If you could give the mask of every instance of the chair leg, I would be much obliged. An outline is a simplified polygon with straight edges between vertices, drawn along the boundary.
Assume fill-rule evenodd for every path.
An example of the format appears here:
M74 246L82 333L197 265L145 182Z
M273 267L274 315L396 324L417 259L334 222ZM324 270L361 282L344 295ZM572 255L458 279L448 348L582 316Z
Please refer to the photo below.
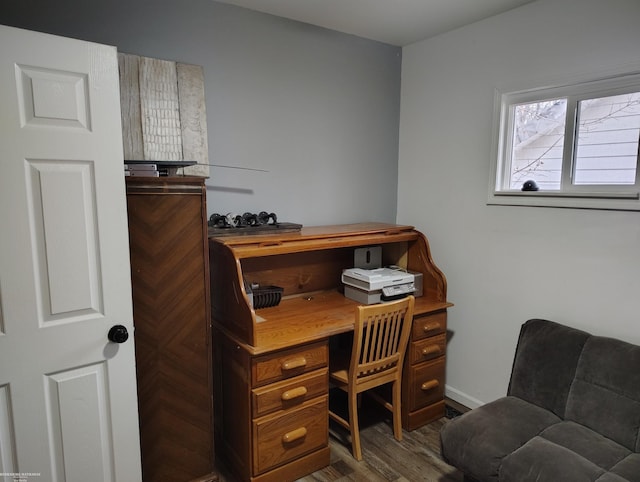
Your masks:
M352 449L353 455L356 460L361 461L362 457L359 432L358 413L357 407L358 405L358 394L350 391L348 395L349 399L348 403L349 407L349 421L352 443Z
M392 390L393 406L392 412L393 416L393 424L394 436L398 441L402 440L402 434L401 411L401 385L398 381L394 381Z

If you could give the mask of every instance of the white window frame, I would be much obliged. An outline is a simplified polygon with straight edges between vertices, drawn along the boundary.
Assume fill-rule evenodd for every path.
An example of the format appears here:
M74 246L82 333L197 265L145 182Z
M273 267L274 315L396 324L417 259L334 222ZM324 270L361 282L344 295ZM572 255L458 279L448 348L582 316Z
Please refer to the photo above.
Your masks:
M494 127L488 204L493 205L562 207L575 208L622 210L640 210L640 160L637 166L635 185L574 185L571 181L573 166L573 152L575 141L575 124L577 115L572 115L577 109L579 101L585 99L640 91L640 72L571 84L519 91L503 92L496 90L494 104ZM520 191L509 188L508 183L510 168L510 154L513 122L512 115L513 105L567 97L567 113L565 129L565 141L562 165L561 190Z

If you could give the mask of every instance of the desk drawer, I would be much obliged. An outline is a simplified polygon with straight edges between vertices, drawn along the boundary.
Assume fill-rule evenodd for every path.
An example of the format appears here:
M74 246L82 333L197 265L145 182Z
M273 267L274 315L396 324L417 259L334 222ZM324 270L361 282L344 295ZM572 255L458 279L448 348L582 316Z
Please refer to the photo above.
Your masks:
M253 460L254 468L254 474L260 474L315 450L328 446L328 397L325 395L296 409L271 417L264 417L255 421L253 430L255 443Z
M308 374L285 380L263 387L252 390L253 404L253 418L261 416L280 410L286 410L298 406L311 399L324 394L328 393L328 370L324 368Z
M441 311L429 315L414 317L412 332L412 340L414 341L446 332L446 323L447 315L446 311Z
M328 350L327 341L308 345L300 346L292 349L278 352L273 354L256 357L252 360L252 386L256 387L309 372L327 366L328 362Z
M442 334L435 336L422 339L411 343L409 349L409 362L411 365L439 357L445 354L446 350L446 334L442 332Z
M409 372L410 373L409 380L411 384L409 388L409 412L442 400L444 395L445 367L445 358L439 358L439 359L410 367Z

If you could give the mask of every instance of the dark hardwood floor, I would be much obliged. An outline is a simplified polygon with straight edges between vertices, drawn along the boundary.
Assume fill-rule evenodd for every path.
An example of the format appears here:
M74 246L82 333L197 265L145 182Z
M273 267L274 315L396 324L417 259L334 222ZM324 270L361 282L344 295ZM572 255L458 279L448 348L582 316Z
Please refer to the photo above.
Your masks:
M463 482L463 476L461 472L445 463L441 458L439 430L449 420L444 417L411 432L403 431L403 441L396 441L393 436L390 413L381 409L373 402L365 397L362 402L360 421L361 427L360 431L363 459L360 463L352 457L349 433L337 424L330 422L330 436L331 460L330 465L299 480L299 482L360 481L375 482L395 481L400 482ZM220 482L233 482L233 480L220 473Z
M349 436L339 427L330 427L331 465L300 480L300 482L331 481L364 481L379 482L386 481L409 482L460 482L464 479L461 473L443 461L440 454L439 429L448 420L444 418L411 432L403 432L403 441L396 441L393 436L390 421L378 421L361 428L361 441L364 459L359 463L351 456Z

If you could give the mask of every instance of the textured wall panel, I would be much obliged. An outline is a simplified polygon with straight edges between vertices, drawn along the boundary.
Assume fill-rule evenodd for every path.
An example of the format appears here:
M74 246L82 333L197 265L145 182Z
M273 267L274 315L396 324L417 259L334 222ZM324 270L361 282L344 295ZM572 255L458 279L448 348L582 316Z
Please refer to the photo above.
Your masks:
M144 158L142 134L141 113L139 83L139 57L134 55L124 54L118 54L120 86L120 96L123 140L124 156L125 160L143 160Z
M147 160L182 160L182 135L180 119L179 102L175 63L141 56L139 68L140 97L144 155Z
M184 160L195 161L200 165L191 166L184 169L184 173L190 175L209 176L206 108L204 96L204 72L201 66L178 63L176 65L178 80L178 86L180 106L180 113L182 132L183 154Z
M209 177L209 167L206 110L204 92L204 72L201 66L178 63L133 55L120 53L119 59L124 156L126 160L143 160L154 161L179 160L194 161L199 164L184 169L184 174Z

